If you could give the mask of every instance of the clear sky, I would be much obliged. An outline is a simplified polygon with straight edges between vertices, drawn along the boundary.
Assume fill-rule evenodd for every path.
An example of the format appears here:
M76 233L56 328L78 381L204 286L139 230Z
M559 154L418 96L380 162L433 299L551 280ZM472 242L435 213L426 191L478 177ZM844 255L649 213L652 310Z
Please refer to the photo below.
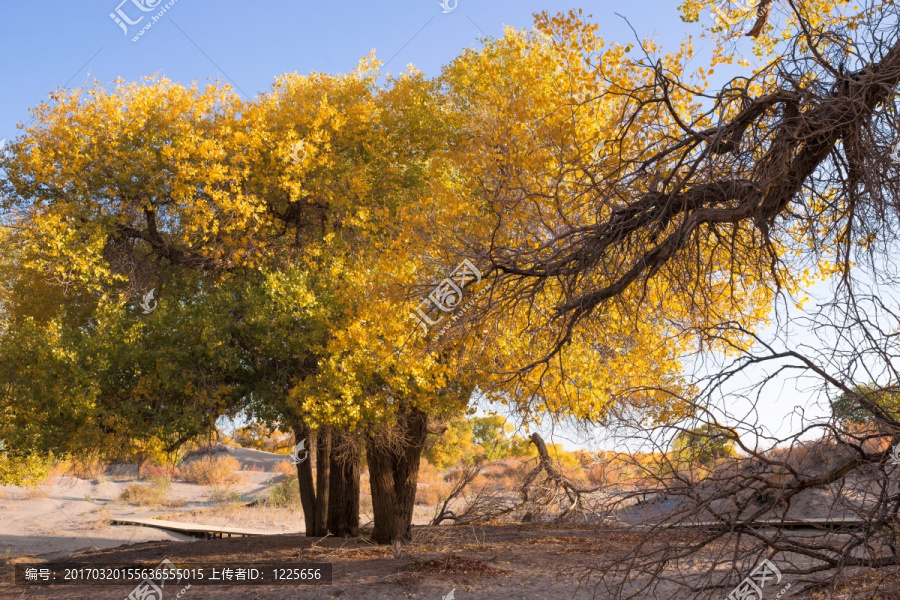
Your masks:
M44 0L35 2L0 0L3 9L0 27L2 90L0 97L0 139L16 137L16 123L28 120L27 107L36 105L58 86L77 87L96 78L105 84L117 77L132 80L157 73L184 83L224 78L249 97L268 89L276 75L286 72L346 72L354 68L360 58L373 49L389 70L400 71L409 63L433 76L464 48L476 45L480 36L501 36L504 26L530 28L533 14L545 10L553 13L579 7L595 18L604 37L631 42L634 38L625 21L614 13L625 16L640 36L655 36L667 47L677 46L687 31L698 32L700 27L680 21L676 0L635 0L631 2L552 0L519 0L515 2L491 2L468 0L445 0L453 10L445 14L438 0L417 0L314 2L307 0L259 0L250 3L231 0ZM134 43L131 38L170 2L172 6ZM141 22L127 26L128 34L109 16L119 9L118 18Z

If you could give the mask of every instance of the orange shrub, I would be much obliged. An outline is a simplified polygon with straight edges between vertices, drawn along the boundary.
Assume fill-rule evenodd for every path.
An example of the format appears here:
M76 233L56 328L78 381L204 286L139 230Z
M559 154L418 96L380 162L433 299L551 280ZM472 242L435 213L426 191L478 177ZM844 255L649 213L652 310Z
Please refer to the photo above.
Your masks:
M287 460L283 460L276 464L274 468L274 472L285 474L286 476L290 476L297 477L297 469L296 465Z
M217 457L203 457L180 465L177 470L178 478L186 482L204 485L217 485L233 483L239 481L240 462L232 456L219 456Z

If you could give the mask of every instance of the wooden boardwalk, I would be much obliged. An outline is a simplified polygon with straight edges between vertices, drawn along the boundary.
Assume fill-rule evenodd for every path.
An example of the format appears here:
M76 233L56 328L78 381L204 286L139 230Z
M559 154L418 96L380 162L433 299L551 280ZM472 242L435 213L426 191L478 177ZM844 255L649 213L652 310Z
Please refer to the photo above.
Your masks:
M278 535L270 531L254 530L180 522L148 518L126 517L112 517L111 524L152 527L207 539L229 537L235 536L240 537L249 536Z
M806 528L828 529L860 527L868 522L856 517L836 517L831 518L783 519L776 518L746 522L739 522L734 524L743 527L749 527L753 528L770 527L787 529ZM679 523L667 525L660 524L659 527L672 528L722 528L729 529L732 525L728 523L719 521L709 521L711 522Z

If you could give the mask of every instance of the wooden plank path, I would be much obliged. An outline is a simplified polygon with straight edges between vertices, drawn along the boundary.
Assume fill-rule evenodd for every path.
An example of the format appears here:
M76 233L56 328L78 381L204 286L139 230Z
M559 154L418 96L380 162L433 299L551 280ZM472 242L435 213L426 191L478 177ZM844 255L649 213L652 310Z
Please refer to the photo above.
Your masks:
M185 534L206 539L239 536L237 537L249 536L278 535L275 532L198 524L148 518L128 517L112 517L111 524L146 526Z
M734 525L745 527L770 527L790 529L801 528L825 528L858 527L868 522L857 517L836 517L830 518L783 519L778 518L745 522L739 522ZM708 521L710 522L680 523L659 526L667 528L730 528L731 524L720 521Z

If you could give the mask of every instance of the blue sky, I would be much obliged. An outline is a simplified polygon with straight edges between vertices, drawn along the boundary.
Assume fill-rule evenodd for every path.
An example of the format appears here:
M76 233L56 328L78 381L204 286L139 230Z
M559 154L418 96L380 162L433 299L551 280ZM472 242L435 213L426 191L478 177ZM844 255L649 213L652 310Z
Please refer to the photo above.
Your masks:
M602 1L576 3L554 0L520 0L516 2L482 2L459 0L454 11L444 14L438 0L315 2L304 0L263 0L251 3L232 0L178 0L134 43L130 38L171 0L103 0L45 0L41 2L6 2L0 22L0 49L3 57L0 102L0 139L16 137L15 123L28 121L27 107L36 105L58 86L77 87L96 78L105 84L117 77L132 81L157 72L182 83L219 78L227 79L249 97L268 89L276 75L286 72L347 72L373 48L390 71L400 71L409 63L433 76L464 48L476 45L481 35L500 36L504 26L531 27L533 13L545 10L553 13L579 7L593 16L605 38L632 41L633 35L617 12L627 17L640 36L655 36L669 48L677 45L688 31L697 33L700 27L680 22L676 0L640 0L629 3ZM118 9L132 21L145 17L125 34L109 15ZM155 8L143 13L135 2Z

